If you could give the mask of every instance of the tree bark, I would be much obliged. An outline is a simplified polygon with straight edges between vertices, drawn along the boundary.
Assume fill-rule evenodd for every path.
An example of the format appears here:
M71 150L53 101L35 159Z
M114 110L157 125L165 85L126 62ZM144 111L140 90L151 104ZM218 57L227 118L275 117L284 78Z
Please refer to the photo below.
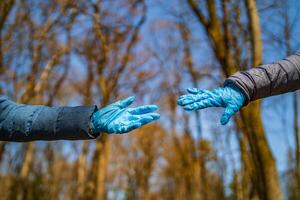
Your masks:
M26 91L21 98L19 102L27 104L31 99L33 99L35 104L42 104L44 101L43 96L43 92L45 89L49 79L50 75L50 74L61 56L65 53L66 49L57 52L51 59L47 64L41 74L40 81L38 84L33 84L35 83L31 81L26 84L33 86L32 87L32 91L30 90ZM21 191L18 195L18 199L24 199L26 194L27 188L27 183L26 179L28 178L30 171L34 161L35 151L35 145L32 141L31 143L25 144L24 143L25 149L25 156L20 175L21 181L23 181L24 186L21 187ZM31 76L36 78L37 73L32 73ZM22 97L26 97L27 98L22 98Z
M241 111L241 115L243 126L241 129L247 138L248 139L251 152L251 157L254 168L254 184L257 190L260 199L268 200L272 200L281 199L281 193L280 186L277 174L276 165L265 135L260 112L260 103L261 102L257 101L250 104L247 108Z
M0 142L0 176L1 174L1 169L3 156L5 152L5 148L7 144L7 142Z
M21 169L20 176L21 181L20 179L21 186L17 196L17 200L21 200L25 199L27 193L29 188L27 179L31 168L33 163L35 152L35 147L34 143L30 143L23 146L27 149L25 149L25 156L23 164Z
M3 60L2 43L2 30L5 24L5 22L14 5L15 1L16 0L9 0L3 1L5 0L1 1L0 2L0 75L4 73L5 69L4 65L3 64Z
M78 173L77 177L78 181L77 191L78 199L81 200L85 199L85 193L87 186L86 187L87 180L86 175L87 177L87 167L86 159L88 152L89 142L84 140L81 152L78 159ZM92 88L94 80L94 74L93 69L91 65L87 65L87 75L86 80L84 86L85 86L84 93L84 104L88 105L92 103Z
M251 43L252 49L251 47L252 53L252 62L253 66L257 66L261 64L262 64L262 45L261 36L260 21L258 12L256 7L256 3L255 0L245 0L246 7L247 9L247 13L249 21L249 29L251 32Z
M86 158L88 152L88 148L89 144L86 140L85 142L84 140L81 153L78 159L78 175L77 180L78 178L77 195L79 200L83 200L85 196L86 180L87 171Z
M295 172L296 170L297 185L300 186L300 135L298 123L299 116L298 111L299 113L298 102L298 95L296 91L294 94L293 92L293 98L294 116L294 129L295 141L296 145L295 150L296 167Z
M99 77L98 84L99 89L102 95L102 106L108 105L111 99L113 91L117 93L116 89L118 85L120 77L124 74L125 69L127 68L130 61L130 56L132 48L133 48L138 40L138 35L142 25L144 24L146 17L146 4L142 1L137 1L143 5L143 12L142 16L138 22L135 26L133 26L132 30L128 37L129 41L125 47L126 51L125 52L120 59L120 64L114 68L112 67L109 75L105 77L103 73L104 70L109 58L108 59L110 49L109 48L108 41L102 31L101 23L101 19L99 3L94 5L94 32L97 38L102 44L101 48L102 56L98 59L97 64L97 72ZM107 192L106 187L108 166L109 162L111 143L111 141L106 134L102 134L100 139L96 140L96 149L94 154L93 163L93 170L92 174L96 177L95 183L96 189L96 199L99 200L107 199Z
M253 162L251 162L251 152L249 152L249 141L247 141L247 137L243 134L239 134L243 132L241 128L243 125L241 121L241 120L236 118L237 130L237 136L239 143L240 151L240 155L242 163L241 175L242 175L241 179L240 198L241 200L248 199L254 200L258 199L258 192L253 184L253 183L257 182L255 180L255 174Z
M97 180L96 185L97 189L96 190L96 200L103 200L107 199L107 190L106 186L107 178L107 174L109 159L110 155L111 141L108 137L107 135L103 135L102 134L101 139L98 140L96 144L96 156L98 157L97 162Z
M255 167L255 183L253 183L257 190L260 199L269 200L274 200L281 199L281 192L275 162L266 138L260 112L260 101L253 102L241 111L241 125L240 129L245 137L247 137L251 153L251 161ZM203 25L209 38L216 57L221 66L225 76L229 76L238 70L237 60L230 52L230 45L227 49L226 46L230 41L228 41L228 35L235 34L228 29L227 28L228 34L226 38L224 32L224 27L228 27L230 22L225 22L221 23L222 18L217 16L216 1L206 1L208 13L208 17L205 18L195 0L187 0L188 3L201 24ZM248 12L250 32L252 52L252 64L261 64L262 53L259 18L254 0L245 0L247 5L247 13ZM222 23L223 29L221 26Z
M261 199L270 199L274 200L277 199L281 199L281 190L276 168L276 164L267 141L265 135L260 113L260 102L256 101L251 103L248 108L241 112L242 117L245 124L246 124L244 132L246 132L249 140L250 146L253 152L253 157L257 178L258 183L259 195ZM259 66L262 62L262 48L261 35L259 15L256 6L255 0L245 0L245 1L249 23L249 28L251 33L252 61L253 66Z

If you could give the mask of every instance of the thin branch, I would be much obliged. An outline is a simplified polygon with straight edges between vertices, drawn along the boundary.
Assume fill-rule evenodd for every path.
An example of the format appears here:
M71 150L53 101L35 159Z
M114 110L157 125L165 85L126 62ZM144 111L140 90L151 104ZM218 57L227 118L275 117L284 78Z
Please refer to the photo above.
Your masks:
M196 16L201 23L206 27L208 27L209 24L207 20L198 6L195 0L187 0L188 4L193 11Z

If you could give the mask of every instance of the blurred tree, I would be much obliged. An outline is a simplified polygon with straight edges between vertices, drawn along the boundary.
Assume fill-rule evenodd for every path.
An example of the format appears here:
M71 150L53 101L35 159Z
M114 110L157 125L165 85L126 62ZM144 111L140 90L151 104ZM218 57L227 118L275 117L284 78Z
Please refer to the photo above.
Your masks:
M6 20L12 9L14 5L15 1L16 0L10 0L6 1L1 1L0 4L0 36L2 36L2 29L4 28ZM3 64L3 57L2 40L0 40L0 75L4 73L5 68ZM1 89L0 87L0 91L1 93Z
M125 7L123 8L127 16L120 15L119 18L114 15L114 10L108 10L110 9L105 2L97 1L88 3L92 12L92 20L91 35L85 39L87 44L92 45L89 47L89 51L91 47L94 50L85 52L88 59L95 67L97 72L98 89L101 96L101 106L105 106L112 100L118 97L118 85L120 80L125 73L129 63L132 58L131 52L138 40L139 31L145 20L146 8L143 1L137 1L132 4L124 3ZM107 199L107 172L108 168L111 142L106 135L102 135L100 139L96 141L96 147L93 155L92 168L90 177L93 181L93 187L91 193L93 197L96 193L96 199ZM135 19L135 13L142 16L137 23L126 25L126 20ZM118 23L123 23L123 26L118 26ZM116 24L110 23L114 20ZM117 54L117 58L113 57ZM117 10L119 5L118 4L116 8Z
M207 16L203 14L203 12L201 8L195 0L186 0L195 15L204 28L208 37L210 38L211 46L214 52L216 58L220 64L225 76L228 76L239 70L238 66L244 65L238 61L242 60L241 54L235 54L242 49L236 41L239 36L232 29L233 26L244 26L239 22L240 18L234 19L233 12L239 12L239 2L232 2L225 0L221 0L221 11L222 17L219 16L216 1L206 1ZM281 191L274 160L267 141L265 135L261 118L259 101L255 101L241 111L241 120L238 120L238 125L246 138L247 144L250 148L251 161L253 166L254 172L251 176L255 178L253 184L260 199L281 199ZM246 10L249 22L248 24L249 30L246 37L250 38L250 48L252 53L251 66L256 66L262 63L262 48L259 18L255 0L245 0Z
M227 76L239 70L262 63L262 48L260 20L254 0L239 1L235 0L204 1L188 0L160 1L127 0L117 1L72 1L68 0L46 1L37 1L6 0L0 2L0 84L1 92L14 100L24 103L53 105L64 104L91 104L96 102L102 106L131 93L135 93L139 102L159 102L162 115L161 124L153 124L125 136L109 137L105 134L96 141L82 142L62 142L19 144L0 142L0 199L198 199L202 200L219 199L241 200L250 199L280 199L280 191L275 164L267 142L261 120L260 109L260 102L254 102L242 111L235 121L237 126L224 129L213 125L213 131L206 133L210 124L203 123L215 118L209 114L202 119L197 111L194 117L177 109L176 99L182 93L181 88L189 82L195 87L205 82L205 86L221 84L220 73ZM289 49L288 54L296 48L291 43L296 40L291 36L293 22L288 17L289 7L277 17L286 22L282 29L285 34L266 36L277 42L279 47ZM300 148L295 148L289 155L291 167L287 174L287 196L291 199L297 199L296 169L300 169L297 154ZM230 143L222 147L215 144L228 133L234 133L239 147L231 152L233 158L225 162ZM199 46L209 43L214 57L207 63L199 62ZM294 122L295 142L299 136L297 112L295 112ZM271 0L264 12L272 13L276 8ZM297 111L297 99L294 95L294 110ZM238 152L242 163L240 169L238 159ZM214 67L215 63L219 64L220 68ZM203 29L198 27L199 21Z
M298 14L292 15L291 11L294 7L294 3L290 1L283 3L282 1L278 1L275 5L274 11L278 16L280 30L279 34L280 36L276 35L270 31L267 31L267 34L272 42L276 45L282 46L284 50L284 56L288 56L292 54L297 51L297 45L299 44L299 40L294 38L296 38L297 27L295 23L300 19ZM288 177L287 182L289 194L288 197L290 199L300 199L300 193L298 189L296 189L300 187L300 142L299 119L299 107L298 92L294 92L293 95L292 102L294 114L293 119L293 123L295 146L294 151L291 156L290 149L288 157L293 159L289 159L289 166L293 166L288 173Z

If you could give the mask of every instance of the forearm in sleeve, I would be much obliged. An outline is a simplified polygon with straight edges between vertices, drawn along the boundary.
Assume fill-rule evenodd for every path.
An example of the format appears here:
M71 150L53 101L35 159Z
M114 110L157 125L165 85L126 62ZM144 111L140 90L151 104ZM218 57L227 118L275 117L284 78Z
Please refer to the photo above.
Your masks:
M266 97L294 91L300 89L300 53L287 57L287 58L279 61L272 64L268 64L253 68L247 71L242 72L238 72L229 77L225 82L224 85L233 84L239 87L244 93L246 97L247 102L252 101Z
M18 104L9 100L0 97L0 140L5 141L11 141L22 142L38 140L68 140L91 139L95 138L99 135L93 135L89 129L90 118L97 108L96 106L61 107L56 107L38 106Z

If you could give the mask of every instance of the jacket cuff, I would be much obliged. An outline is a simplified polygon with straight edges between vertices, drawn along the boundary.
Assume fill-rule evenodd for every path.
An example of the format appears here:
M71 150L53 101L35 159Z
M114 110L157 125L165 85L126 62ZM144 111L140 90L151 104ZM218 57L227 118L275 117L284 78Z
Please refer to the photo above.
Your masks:
M87 139L94 139L99 136L100 133L92 133L90 129L90 120L93 113L97 110L97 106L93 105L95 106L89 106L67 107L62 107L62 108L58 115L56 122L56 135L60 135L66 137L66 139L70 140Z

